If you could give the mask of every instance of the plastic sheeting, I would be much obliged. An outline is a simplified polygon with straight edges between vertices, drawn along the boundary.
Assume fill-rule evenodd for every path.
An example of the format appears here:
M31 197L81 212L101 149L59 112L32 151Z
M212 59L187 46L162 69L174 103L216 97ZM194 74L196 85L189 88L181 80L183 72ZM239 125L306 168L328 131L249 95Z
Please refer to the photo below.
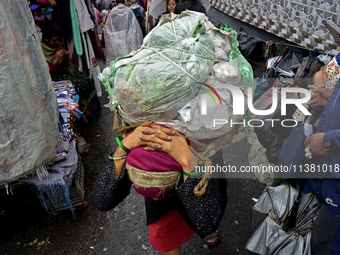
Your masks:
M15 180L34 171L55 157L60 137L58 126L59 115L56 98L46 61L41 48L38 34L35 28L34 21L26 0L1 0L0 5L0 117L0 184Z
M244 116L231 114L233 101L231 94L225 85L235 85L244 93L243 86L247 86L248 78L253 76L252 70L249 64L238 51L238 44L235 31L225 31L218 29L201 13L189 11L185 11L180 15L169 14L164 16L156 28L147 35L141 49L132 53L132 57L118 60L103 71L102 79L111 99L109 107L116 108L120 116L129 124L141 123L146 120L161 121L168 121L165 125L172 126L195 139L210 139L228 134L234 128L229 124L212 127L214 116L234 121L241 121ZM206 76L210 71L210 76L204 83L216 89L222 100L222 106L213 102L210 95L204 93L207 89L196 81L204 81ZM208 113L203 116L200 112L201 97L207 98L208 104ZM141 98L133 102L130 97ZM136 112L137 105L143 109ZM232 51L233 59L228 58ZM155 41L161 45L155 45ZM133 82L135 88L131 88ZM210 62L215 63L212 67ZM122 93L123 88L127 91ZM177 37L178 42L173 38ZM206 54L202 57L202 52Z
M239 44L239 49L243 56L247 59L252 59L252 60L263 64L266 62L265 55L266 46L266 42L258 38L251 36L241 27L238 31L237 33L237 37Z
M108 91L114 86L114 94L122 106L126 114L130 117L141 123L147 120L160 121L170 121L178 115L177 111L195 96L201 85L197 82L204 82L208 76L214 64L214 54L215 47L212 39L205 33L206 29L204 19L206 15L199 13L192 15L177 16L173 14L167 15L168 19L163 18L159 25L153 30L139 52L131 58L124 59L110 65L109 83L104 83Z
M247 140L252 146L248 155L249 166L258 166L260 171L255 171L254 174L259 181L268 185L276 186L282 182L282 179L277 178L278 174L273 171L264 171L264 167L274 167L275 165L270 163L267 159L266 154L266 149L262 145L257 137L253 127L248 126L247 133ZM273 101L273 89L277 86L278 82L274 82L273 86L258 99L256 101L254 104L254 108L259 110L263 110L267 108ZM251 119L256 117L252 114L248 114L247 118ZM278 90L277 95L279 101L281 97L281 94Z
M121 4L112 9L106 21L104 29L104 34L106 50L106 65L108 66L110 62L114 60L118 57L126 56L131 52L139 49L143 42L143 34L138 22L132 10L129 8Z
M285 232L282 227L291 209L298 194L297 190L288 185L281 185L277 187L266 187L261 196L253 208L252 216L253 226L256 230L246 244L246 248L251 251L261 255L273 254L290 255L311 255L311 233L313 221L316 218L320 205L314 194L309 193L302 196L298 208L296 225L293 231Z

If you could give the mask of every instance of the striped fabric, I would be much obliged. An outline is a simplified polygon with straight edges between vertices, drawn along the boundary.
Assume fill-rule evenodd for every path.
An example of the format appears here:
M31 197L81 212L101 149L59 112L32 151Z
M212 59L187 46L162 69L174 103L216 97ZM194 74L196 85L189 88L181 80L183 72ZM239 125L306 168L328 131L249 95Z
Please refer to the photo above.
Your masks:
M85 40L87 45L89 57L90 69L90 78L93 78L95 87L97 91L97 96L100 97L102 93L101 91L101 87L100 82L98 78L98 75L93 64L92 57L92 53L94 52L91 52L90 47L92 47L92 45L90 45L90 39L88 33L86 33L86 35ZM93 57L95 58L94 55Z
M20 182L26 182L31 184L42 185L54 185L58 184L65 185L70 189L72 185L72 181L78 165L78 157L76 149L76 141L72 140L70 143L70 148L68 151L68 155L66 159L52 164L46 165L49 174L41 180L39 178L37 175L24 177L18 180Z
M82 60L80 56L78 56L78 66L79 64L78 69L79 72L83 72L83 67Z
M20 182L25 182L30 184L34 186L39 195L41 202L46 208L49 212L53 212L58 211L64 209L69 209L72 213L75 218L75 214L72 205L70 194L70 190L74 176L78 166L78 155L76 149L76 141L72 140L70 143L70 148L66 159L57 163L48 165L48 176L41 180L39 178L37 175L25 177L18 180Z

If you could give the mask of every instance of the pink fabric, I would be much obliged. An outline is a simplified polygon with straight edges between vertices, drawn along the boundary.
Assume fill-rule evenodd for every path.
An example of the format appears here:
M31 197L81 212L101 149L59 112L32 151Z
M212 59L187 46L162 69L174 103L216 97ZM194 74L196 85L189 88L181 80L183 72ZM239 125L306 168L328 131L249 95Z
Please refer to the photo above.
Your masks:
M35 2L42 4L47 4L48 0L35 0Z
M100 18L101 18L99 10L95 8L96 16L98 24L99 26L101 22L100 23Z
M144 146L133 149L127 156L126 162L130 165L139 169L144 170L150 172L159 172L178 171L182 171L181 165L175 161L172 157L165 153L160 151L145 151ZM134 184L134 187L138 193L146 197L160 197L162 196L171 190L171 187L162 191L158 188L148 188L148 189L137 187Z

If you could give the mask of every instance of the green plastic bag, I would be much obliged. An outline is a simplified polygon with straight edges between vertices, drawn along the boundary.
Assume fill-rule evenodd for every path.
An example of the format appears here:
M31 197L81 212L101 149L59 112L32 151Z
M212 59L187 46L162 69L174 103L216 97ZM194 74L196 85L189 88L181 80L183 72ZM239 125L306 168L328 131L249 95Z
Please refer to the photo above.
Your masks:
M231 43L232 48L228 57L228 62L234 61L235 59L240 73L243 80L243 85L246 87L252 87L254 86L254 82L253 71L251 66L238 49L239 45L237 38L236 32L235 31L234 38ZM223 25L219 28L222 30L228 32L232 30L232 28L230 28L226 25Z

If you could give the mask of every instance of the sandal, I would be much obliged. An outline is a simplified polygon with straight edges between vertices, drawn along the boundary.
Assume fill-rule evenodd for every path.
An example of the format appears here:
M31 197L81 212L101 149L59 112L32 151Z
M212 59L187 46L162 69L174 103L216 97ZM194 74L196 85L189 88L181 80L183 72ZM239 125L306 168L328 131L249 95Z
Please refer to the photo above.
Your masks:
M83 203L83 204L76 206L74 210L77 211L84 209L88 207L88 202L84 200Z
M208 246L210 248L217 246L217 245L219 242L218 231L217 231L215 232L214 232L208 235L203 239L204 241ZM215 241L213 242L209 242L209 239L215 238L216 237Z

